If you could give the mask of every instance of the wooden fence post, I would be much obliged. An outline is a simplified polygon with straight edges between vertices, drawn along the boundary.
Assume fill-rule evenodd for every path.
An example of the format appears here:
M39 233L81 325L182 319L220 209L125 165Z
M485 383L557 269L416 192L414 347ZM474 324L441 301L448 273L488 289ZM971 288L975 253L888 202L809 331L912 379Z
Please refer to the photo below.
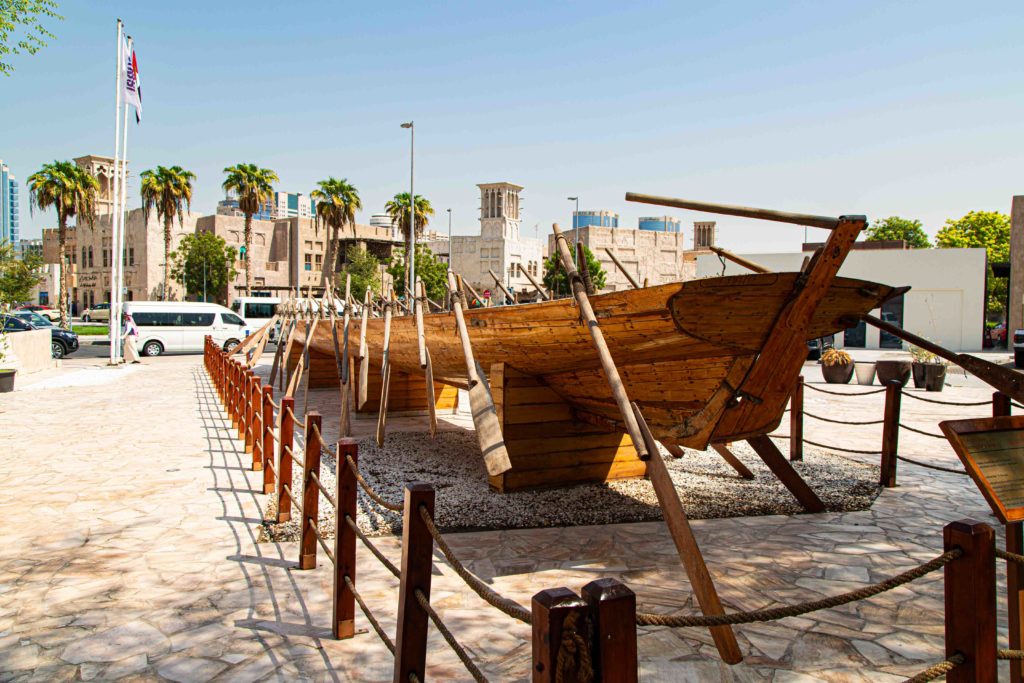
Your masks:
M229 357L226 361L228 372L228 413L231 419L232 428L237 428L238 424L237 409L237 401L238 383L237 368L232 360Z
M319 479L321 450L320 441L314 436L314 425L318 430L321 425L321 415L314 411L306 414L305 431L305 448L303 458L303 494L302 498L299 569L315 569L318 542L310 524L318 524L318 507L320 491L312 476L314 472Z
M897 457L898 453L900 412L902 392L902 384L897 380L891 380L886 385L881 461L880 486L891 488L896 486L897 472Z
M803 461L803 413L804 379L801 374L797 379L790 403L790 461Z
M422 681L426 680L424 674L427 640L428 615L420 605L415 595L418 588L429 601L432 573L433 539L419 511L420 506L425 506L429 515L434 518L435 493L432 485L422 482L410 482L405 485L400 591L397 620L395 661L393 683L406 683L413 672Z
M944 549L948 551L958 547L963 551L963 555L945 566L945 644L947 658L959 652L966 660L947 674L948 683L996 683L996 592L994 531L989 525L971 520L961 520L947 525L944 529Z
M218 350L215 357L216 369L216 385L219 396L223 406L225 397L224 390L224 358L222 352Z
M261 458L263 470L263 494L268 494L274 492L274 487L276 468L273 430L274 428L273 388L272 384L263 385L262 404L262 435ZM270 464L268 467L268 459Z
M582 648L587 648L592 640L586 633L589 629L589 611L585 602L570 589L562 587L541 591L532 597L532 653L533 657L532 680L536 683L553 683L557 680L568 682L588 678L580 670L581 640L576 636L582 636ZM576 645L574 656L567 651L562 653L563 639Z
M594 681L636 683L638 679L638 661L636 619L636 596L629 588L616 579L606 578L590 582L582 588L582 596L589 606L594 627L593 651Z
M250 402L252 415L250 429L250 436L252 444L252 471L260 471L263 466L262 458L263 432L263 407L261 379L253 373L252 380L252 385Z
M279 435L279 449L277 485L277 523L288 522L291 518L291 499L284 491L285 486L292 491L292 480L293 462L291 451L294 446L294 397L285 395L282 399L281 406L281 423Z
M354 637L355 600L353 594L343 580L347 576L355 585L356 581L356 548L357 538L354 532L345 521L346 516L356 522L358 486L354 470L347 465L345 456L351 456L354 462L358 463L358 440L351 438L343 438L337 443L336 470L336 498L338 505L336 511L336 528L334 550L336 560L335 565L332 630L335 638L342 639Z
M1017 563L1007 560L1007 597L1009 649L1020 650L1024 641L1024 569ZM1006 551L1017 554L1024 554L1024 522L1009 522L1005 525ZM1001 392L994 392L992 397L993 409L993 417L1009 417L1012 413L1011 397ZM1024 663L1020 660L1010 660L1010 682L1015 683L1024 683Z
M252 370L244 369L244 381L243 404L244 408L243 427L244 430L242 436L244 443L244 452L249 453L253 452L253 427L254 407L252 398L253 396L253 386L256 380L255 376Z

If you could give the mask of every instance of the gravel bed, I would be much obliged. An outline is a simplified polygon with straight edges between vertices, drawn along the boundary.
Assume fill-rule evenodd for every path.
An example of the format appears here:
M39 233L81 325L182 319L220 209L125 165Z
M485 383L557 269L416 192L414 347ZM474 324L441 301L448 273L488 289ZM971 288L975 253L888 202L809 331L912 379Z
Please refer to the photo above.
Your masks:
M401 503L404 481L425 481L435 485L437 524L442 530L455 531L586 525L658 520L662 518L652 484L644 478L502 494L490 490L475 434L469 431L441 431L433 441L422 432L390 433L383 450L369 437L359 445L359 468L366 480L386 500ZM801 513L803 509L747 444L738 442L730 448L755 475L755 480L742 480L716 452L687 450L684 458L666 457L666 464L689 518L695 519ZM808 446L803 462L792 463L832 512L867 510L879 493L877 467ZM401 515L378 506L359 490L358 526L369 535L393 535L401 531ZM298 539L299 526L295 520L281 524L264 523L262 540L286 541ZM321 480L330 491L335 491L335 456L325 452L322 457ZM319 528L333 538L335 520L329 503L321 495ZM301 495L302 470L295 466L293 476L297 498ZM276 516L276 497L270 496L265 518Z

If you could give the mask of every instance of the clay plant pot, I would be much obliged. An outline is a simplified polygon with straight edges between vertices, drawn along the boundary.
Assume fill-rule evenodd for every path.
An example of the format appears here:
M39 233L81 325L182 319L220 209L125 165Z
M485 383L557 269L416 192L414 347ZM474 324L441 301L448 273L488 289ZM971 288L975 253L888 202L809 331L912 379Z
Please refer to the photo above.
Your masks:
M924 388L930 392L941 392L944 388L947 366L943 364L925 364L924 373L925 377Z
M912 362L912 374L914 386L915 388L920 389L925 388L925 375L927 364L919 362Z
M855 364L852 362L844 364L838 364L830 366L822 365L821 368L823 377L827 383L838 384L844 384L848 383L853 375Z
M874 381L876 370L875 363L861 362L855 362L855 372L857 380L857 384L862 385L872 385Z
M0 393L12 392L14 388L15 377L17 372L15 369L0 369Z
M884 385L893 380L899 381L904 388L911 378L912 370L912 364L910 361L894 360L880 360L876 362L876 371L878 380L880 384Z

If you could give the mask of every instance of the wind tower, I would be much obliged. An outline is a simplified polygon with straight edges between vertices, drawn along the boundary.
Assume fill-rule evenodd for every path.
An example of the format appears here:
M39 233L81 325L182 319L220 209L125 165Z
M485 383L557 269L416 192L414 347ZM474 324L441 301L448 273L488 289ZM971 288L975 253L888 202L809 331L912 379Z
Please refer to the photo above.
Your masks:
M506 182L478 184L481 194L481 204L480 217L482 238L487 238L511 240L516 242L520 241L520 193L524 187Z

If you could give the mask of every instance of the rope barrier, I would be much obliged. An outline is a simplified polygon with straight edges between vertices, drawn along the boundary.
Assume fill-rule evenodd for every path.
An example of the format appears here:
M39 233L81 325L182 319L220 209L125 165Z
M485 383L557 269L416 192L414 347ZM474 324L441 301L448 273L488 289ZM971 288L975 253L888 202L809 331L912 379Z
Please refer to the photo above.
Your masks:
M268 397L267 399L274 408L279 411L281 407L279 403L275 402L273 399Z
M304 423L297 418L293 411L290 407L286 409L286 413L290 414L293 422L293 427L301 431L305 431L305 427Z
M995 551L996 556L1002 559L1019 564L1024 564L1024 555L1014 553L997 548Z
M965 406L969 407L978 406L989 406L993 403L991 401L967 402L958 402L927 398L908 392L903 392L902 396L919 401L934 404L956 406Z
M914 676L905 680L904 683L928 683L947 674L956 667L964 663L965 658L961 653L957 653L943 661L935 664Z
M900 455L896 455L897 459L905 462L929 469L950 473L963 475L967 475L967 472L963 470L954 469L926 463Z
M291 491L289 486L286 484L282 485L282 489L287 495L295 506L300 509L302 506L296 498Z
M310 475L322 494L334 508L337 508L337 502L333 495L330 493L320 480L316 472L311 471Z
M454 554L443 537L440 533L425 506L420 506L419 512L429 532L451 566L456 572L484 601L508 615L527 624L532 624L532 612L516 602L501 595L492 589L470 572L464 566Z
M1015 407L1024 409L1024 405L1023 405L1019 403L1011 400L1011 405Z
M836 424L851 425L857 426L883 424L885 420L859 421L846 421L823 417L806 411L802 415L825 422Z
M356 589L354 584L349 576L345 575L343 578L346 585L352 593L356 601L369 622L393 656L395 653L395 645L385 632Z
M420 589L416 588L414 594L420 606L426 613L457 656L477 683L487 683L487 680L462 646L447 627L433 608L424 594Z
M401 571L389 560L381 552L358 527L356 523L350 516L345 514L345 521L357 536L370 551L385 567L395 578L401 578Z
M264 467L270 470L274 473L276 479L277 475L277 470L272 458L269 458L264 461Z
M957 547L919 566L878 583L845 593L813 601L780 607L718 615L686 616L675 616L645 613L637 613L637 625L656 625L676 627L708 627L754 623L798 616L823 609L827 609L866 599L913 581L941 568L953 560L962 556L964 552Z
M1024 660L1024 650L999 649L997 652L997 659L1006 660Z
M403 510L403 505L390 502L381 497L369 484L363 477L357 465L350 455L346 455L346 461L347 465L353 472L358 482L368 496L375 502L387 509L399 512Z
M322 536L315 521L311 519L309 521L309 527L313 532L317 540L333 564L337 562L336 561L333 553Z
M839 396L864 396L886 392L886 388L862 392L857 392L853 393L849 392L841 392L831 391L819 388L811 384L805 383L804 387L811 390L822 393Z
M821 448L863 455L880 455L882 451L872 451L852 449L819 443L806 439L805 438L804 443Z
M320 428L318 424L314 423L313 426L313 437L320 442L321 451L325 451L332 456L334 454L328 450L326 441L324 439L320 431Z
M915 433L934 438L941 439L947 438L942 434L938 434L925 431L914 428L904 424L902 422L898 423L899 427Z

